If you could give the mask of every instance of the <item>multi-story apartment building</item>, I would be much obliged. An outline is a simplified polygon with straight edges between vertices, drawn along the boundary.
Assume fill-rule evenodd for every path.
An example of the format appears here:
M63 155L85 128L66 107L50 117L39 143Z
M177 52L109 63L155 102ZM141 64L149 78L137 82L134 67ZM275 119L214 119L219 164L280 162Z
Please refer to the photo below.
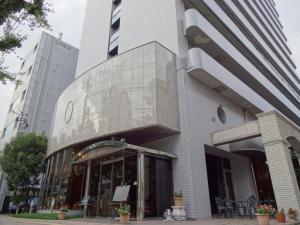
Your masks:
M34 132L39 134L44 133L48 136L55 104L59 96L68 85L73 81L76 68L79 50L71 45L61 40L61 36L57 38L42 31L41 36L22 62L20 70L21 78L21 83L15 87L11 102L0 141L0 150L3 150L5 144L19 133L25 132L28 133ZM0 195L1 193L0 205L2 207L5 196L10 196L5 184L5 180L3 180L4 174L1 174L1 188Z
M54 199L56 208L65 205L74 210L78 209L80 201L84 198L89 200L91 215L109 216L111 212L111 203L116 187L122 185L131 185L127 201L131 205L132 217L139 218L161 216L166 209L172 207L172 191L183 191L187 217L206 218L217 212L216 199L240 200L253 196L259 201L270 202L280 208L300 208L300 194L290 150L300 152L300 85L286 40L273 0L236 1L232 0L105 0L101 1L89 0L87 8L75 80L60 96L56 105L52 123L47 154L48 168L43 190L42 208L49 208Z

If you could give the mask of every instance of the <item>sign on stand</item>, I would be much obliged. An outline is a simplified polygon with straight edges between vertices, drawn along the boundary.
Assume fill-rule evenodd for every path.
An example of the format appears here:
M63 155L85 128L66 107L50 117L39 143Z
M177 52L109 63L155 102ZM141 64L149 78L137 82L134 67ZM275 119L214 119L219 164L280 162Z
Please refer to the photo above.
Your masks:
M112 202L126 202L129 194L130 186L131 185L127 185L123 186L117 186L114 194Z

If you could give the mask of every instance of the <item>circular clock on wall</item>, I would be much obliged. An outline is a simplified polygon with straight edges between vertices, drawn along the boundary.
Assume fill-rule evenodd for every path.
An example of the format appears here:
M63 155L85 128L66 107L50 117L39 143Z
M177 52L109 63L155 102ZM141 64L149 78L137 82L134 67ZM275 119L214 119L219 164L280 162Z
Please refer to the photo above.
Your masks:
M72 116L73 110L73 105L72 101L69 101L66 108L65 113L65 121L67 124L70 120Z

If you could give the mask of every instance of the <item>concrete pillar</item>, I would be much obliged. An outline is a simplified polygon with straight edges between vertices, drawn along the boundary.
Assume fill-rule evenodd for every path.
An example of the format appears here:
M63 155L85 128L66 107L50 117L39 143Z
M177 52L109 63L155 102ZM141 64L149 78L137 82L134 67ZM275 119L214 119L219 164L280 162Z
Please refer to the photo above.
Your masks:
M278 208L284 208L286 211L289 208L296 208L299 213L300 207L300 194L298 185L293 165L290 154L290 151L288 147L288 143L284 140L280 140L276 142L264 144L266 155L271 177Z
M267 159L267 161L270 173L278 209L284 208L286 211L290 208L294 208L300 213L300 193L298 184L290 153L290 149L288 147L288 143L285 139L284 136L286 132L284 129L285 125L283 121L279 117L277 113L274 112L264 113L257 116Z
M86 220L87 215L88 201L87 201L89 193L90 181L90 176L91 164L91 160L89 160L88 163L87 167L86 182L85 188L84 203L84 217Z
M138 153L138 164L137 168L138 180L138 194L137 211L137 220L139 220L140 221L144 219L144 153Z

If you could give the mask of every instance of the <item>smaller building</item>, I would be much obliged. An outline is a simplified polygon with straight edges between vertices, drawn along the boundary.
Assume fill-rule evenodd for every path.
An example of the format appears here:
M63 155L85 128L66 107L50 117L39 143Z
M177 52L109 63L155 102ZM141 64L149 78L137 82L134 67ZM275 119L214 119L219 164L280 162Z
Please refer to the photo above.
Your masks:
M79 50L73 46L61 40L61 37L57 38L49 34L42 32L38 41L34 44L22 63L20 68L21 78L21 83L15 87L2 133L0 141L0 151L2 151L6 143L8 142L19 133L24 132L28 133L33 132L40 134L41 133L48 135L55 103L62 92L74 79ZM1 173L0 192L0 210L7 195L9 195L6 188L5 181L3 173ZM6 209L4 207L2 211Z

